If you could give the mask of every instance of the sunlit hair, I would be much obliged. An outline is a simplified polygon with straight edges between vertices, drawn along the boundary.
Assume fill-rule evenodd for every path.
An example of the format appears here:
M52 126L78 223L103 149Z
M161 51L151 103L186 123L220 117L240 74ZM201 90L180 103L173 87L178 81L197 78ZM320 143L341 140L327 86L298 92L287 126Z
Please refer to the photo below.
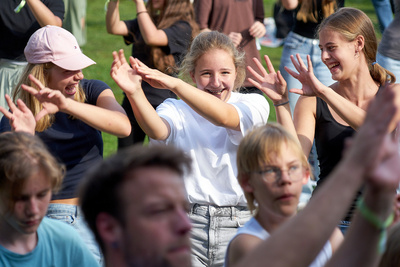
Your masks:
M269 123L262 126L256 126L255 128L245 135L238 147L237 156L238 180L241 185L246 178L254 171L260 171L263 166L270 165L272 161L278 157L282 157L281 152L282 144L286 144L294 153L300 161L305 170L312 170L305 155L297 139L294 137L280 125L275 123ZM253 193L244 192L250 210L253 211L256 209L256 201Z
M299 11L298 11L296 16L297 20L302 21L305 23L308 22L312 22L317 23L318 21L318 17L322 15L318 13L317 4L317 0L303 0L302 2L301 0L301 5ZM322 3L322 13L324 19L333 13L334 13L337 8L337 5L336 0L323 0Z
M363 51L370 70L371 77L381 85L387 82L394 83L396 80L394 74L376 63L376 57L378 44L373 24L369 17L362 11L355 8L346 7L338 9L334 14L323 20L318 29L318 34L325 29L334 31L340 33L348 42L352 42L359 36L363 36L365 40Z
M386 249L382 257L378 267L389 267L400 266L400 222L398 222L395 224L389 229L388 234L388 238L386 244Z
M199 58L210 51L215 49L219 49L224 51L231 55L234 64L236 69L237 74L234 85L234 90L237 91L242 85L246 76L246 73L244 59L244 53L237 50L230 38L226 35L222 33L215 31L209 32L204 32L195 37L193 41L187 54L182 62L181 69L183 74L190 77L190 74L195 72L196 65Z
M192 4L189 0L164 0L164 6L160 11L153 9L153 0L149 0L147 5L147 9L157 28L158 29L164 29L168 28L178 21L181 20L186 21L190 24L192 31L191 37L194 38L198 34L199 30L198 24L196 23L195 18L194 10ZM153 46L151 50L151 54L153 61L155 67L159 70L165 73L169 74L178 73L178 68L174 59L173 55L167 55L163 52L161 48Z
M42 109L42 104L33 96L28 92L22 89L21 85L24 84L28 85L40 91L41 88L39 88L27 77L31 74L42 83L44 87L48 87L50 76L49 72L51 68L56 66L52 63L34 64L28 63L18 83L13 91L13 101L16 102L18 98L23 101L32 112L35 117ZM52 115L47 115L37 122L35 131L42 132L51 126L54 121L54 114L50 114ZM81 86L79 84L77 92L74 96L74 99L79 102L84 102L86 97L84 92Z
M120 193L125 181L134 179L138 179L135 171L145 168L165 168L174 172L181 177L191 171L191 158L180 149L172 146L159 145L149 146L145 146L138 144L122 150L93 167L87 174L80 187L79 198L80 204L86 220L89 226L94 233L97 240L104 254L106 253L103 241L98 233L96 224L97 216L101 213L106 213L112 216L121 223L125 227L125 208L123 205L125 202Z
M26 180L41 170L51 183L52 192L57 192L60 188L65 170L64 166L58 163L56 159L53 157L39 137L23 132L6 132L0 135L0 190L1 206L5 209L4 213L10 212L14 208L15 202L19 195Z

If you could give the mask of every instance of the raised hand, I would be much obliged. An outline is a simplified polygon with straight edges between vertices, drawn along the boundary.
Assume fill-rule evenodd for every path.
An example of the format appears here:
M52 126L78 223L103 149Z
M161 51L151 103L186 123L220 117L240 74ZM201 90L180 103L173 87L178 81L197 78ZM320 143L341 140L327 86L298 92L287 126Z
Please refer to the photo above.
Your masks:
M309 55L307 55L307 59L308 69L301 58L299 54L296 54L296 60L292 54L291 56L291 60L297 72L294 71L285 66L285 70L292 76L298 80L302 83L302 89L296 88L292 88L288 91L301 95L310 96L318 96L325 90L330 88L321 83L315 76L313 72L313 68L311 60Z
M27 132L33 134L35 133L36 122L34 116L29 108L25 104L22 100L18 99L17 101L17 105L15 105L9 95L5 94L5 98L10 109L10 111L0 106L0 110L9 121L11 127L13 131L20 131Z
M287 86L286 82L279 71L275 72L274 68L268 56L266 54L264 57L268 70L268 72L265 70L260 61L255 58L253 60L258 68L258 72L256 71L250 66L247 67L250 73L253 75L254 79L248 78L249 82L259 89L269 97L275 104L280 102L287 101L288 97L286 88Z
M156 69L152 69L148 67L138 59L134 59L135 63L135 67L137 71L145 81L151 85L153 87L161 89L174 89L177 84L177 78L175 78L169 75L163 73Z
M132 94L141 89L141 84L142 80L141 76L137 73L136 68L137 62L130 57L131 61L132 67L128 64L125 58L124 52L122 49L117 52L113 51L113 57L114 59L111 67L110 74L113 79L117 84L124 92L128 94Z

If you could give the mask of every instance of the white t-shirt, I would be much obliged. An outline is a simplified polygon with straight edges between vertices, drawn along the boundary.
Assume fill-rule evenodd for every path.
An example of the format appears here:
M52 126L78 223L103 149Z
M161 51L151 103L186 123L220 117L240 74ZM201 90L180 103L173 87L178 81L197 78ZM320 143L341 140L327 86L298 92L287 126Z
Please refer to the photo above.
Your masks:
M266 98L258 94L243 94L232 92L231 96L228 103L233 105L236 109L240 118L240 131L237 131L214 125L195 111L182 100L170 99L165 100L157 109L158 115L168 121L171 127L171 132L168 138L164 141L160 141L150 140L151 143L161 143L174 145L182 149L191 156L193 162L192 173L185 175L185 184L188 195L189 202L193 203L222 206L246 206L246 201L242 190L237 180L237 175L236 154L239 143L247 131L257 125L267 123L270 108Z

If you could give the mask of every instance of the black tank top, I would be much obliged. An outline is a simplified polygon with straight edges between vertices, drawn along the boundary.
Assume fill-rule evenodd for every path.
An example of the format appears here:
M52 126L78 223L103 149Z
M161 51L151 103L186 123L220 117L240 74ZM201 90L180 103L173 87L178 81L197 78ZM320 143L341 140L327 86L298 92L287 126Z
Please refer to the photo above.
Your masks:
M317 96L315 137L315 142L320 168L320 174L316 190L325 180L325 179L339 162L341 160L344 147L345 139L352 136L356 132L352 127L343 125L337 122L332 115L328 107L327 103ZM350 221L355 207L355 200L349 209L346 217L342 220ZM340 197L340 192L337 192L337 196ZM360 194L360 191L356 197Z

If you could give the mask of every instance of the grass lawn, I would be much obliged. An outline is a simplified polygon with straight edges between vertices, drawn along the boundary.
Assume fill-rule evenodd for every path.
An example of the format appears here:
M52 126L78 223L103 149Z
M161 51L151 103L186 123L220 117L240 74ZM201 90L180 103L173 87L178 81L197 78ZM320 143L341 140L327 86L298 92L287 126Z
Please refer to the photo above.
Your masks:
M131 46L126 46L123 41L122 37L111 35L107 33L105 23L105 0L88 0L87 21L87 28L88 40L86 45L82 47L83 52L98 63L88 68L83 71L84 75L89 79L98 79L107 83L112 89L118 101L121 103L123 97L122 92L111 78L109 74L110 66L112 62L112 52L121 49L126 49L126 56L131 55ZM378 38L380 38L375 12L370 0L347 0L345 5L358 8L367 13L374 23ZM122 20L130 19L134 18L136 11L134 2L129 0L120 0L120 12ZM272 48L262 47L260 52L262 57L265 53L269 56L274 66L278 69L282 50L282 47ZM117 137L103 133L104 145L104 156L106 157L116 152L117 145ZM273 9L274 0L264 0L265 16L271 18ZM271 105L270 121L275 121L275 112Z

